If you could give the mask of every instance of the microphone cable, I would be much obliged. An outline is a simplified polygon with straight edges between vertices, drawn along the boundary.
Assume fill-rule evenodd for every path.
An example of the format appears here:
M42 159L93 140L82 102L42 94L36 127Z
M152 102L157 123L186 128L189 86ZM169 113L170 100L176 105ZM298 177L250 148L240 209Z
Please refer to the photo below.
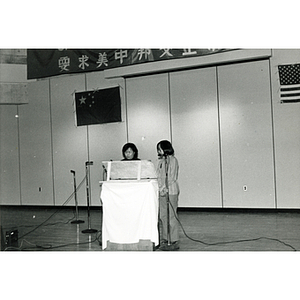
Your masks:
M20 249L22 251L31 251L35 250L36 251L51 250L65 247L72 246L76 246L80 245L91 244L97 241L99 242L99 240L101 236L101 232L97 232L94 239L90 241L82 242L69 243L55 246L52 246L50 243L48 246L42 245L34 245L34 247L32 247Z
M70 202L70 201L73 197L76 192L80 189L84 182L86 178L86 174L83 179L80 183L76 188L62 205L44 221L35 227L35 228L18 238L18 240L22 238L23 238L29 234L33 232L37 229L42 226L56 214L60 211L61 211L62 207L63 207ZM68 223L71 221L69 220L67 223ZM74 217L71 219L72 220ZM48 225L50 225L49 223Z
M18 247L13 247L11 246L4 249L4 251L12 250L23 251L41 251L55 249L60 248L77 245L91 244L97 241L100 242L101 232L97 232L97 233L94 239L90 241L75 243L71 243L54 246L50 245L52 244L46 245L42 245L34 244L24 239L22 241L20 246ZM31 247L22 248L24 242L25 242L28 244L33 246Z
M18 240L22 239L22 241L20 247L14 247L10 246L5 248L4 251L12 250L25 251L34 251L32 250L39 251L48 250L60 248L75 245L91 244L97 241L100 245L101 243L102 232L97 232L95 237L93 240L85 242L74 243L70 243L56 246L52 246L51 244L47 245L40 245L31 243L23 238L25 237L25 236L31 233L40 227L43 226L54 225L62 222L60 222L49 224L44 225L46 222L62 209L62 207L66 205L72 198L76 192L80 189L86 179L86 175L75 190L72 193L62 205L59 209L52 214L44 221L33 229L22 236L18 238ZM23 244L24 241L33 246L34 247L30 247L22 248ZM68 220L69 221L64 224L68 224L74 217L72 219Z
M204 245L209 246L215 246L229 244L247 242L256 241L264 239L269 240L275 241L281 243L286 246L290 248L294 251L298 251L294 247L289 244L284 242L280 240L275 238L263 237L256 238L250 239L236 240L224 242L208 243L205 242L200 240L195 239L187 235L183 226L181 222L178 217L177 213L176 213L174 208L171 202L169 200L169 203L174 213L174 215L180 226L181 227L184 234L187 238L195 242L198 242Z

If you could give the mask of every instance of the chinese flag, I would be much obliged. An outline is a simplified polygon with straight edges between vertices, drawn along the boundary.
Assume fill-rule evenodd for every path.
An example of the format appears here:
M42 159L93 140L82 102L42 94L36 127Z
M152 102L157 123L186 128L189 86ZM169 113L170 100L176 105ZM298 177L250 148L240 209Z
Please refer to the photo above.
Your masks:
M75 93L76 114L77 126L81 126L88 125L109 123L121 121L121 103L119 87L115 87L111 88L104 89L98 90Z

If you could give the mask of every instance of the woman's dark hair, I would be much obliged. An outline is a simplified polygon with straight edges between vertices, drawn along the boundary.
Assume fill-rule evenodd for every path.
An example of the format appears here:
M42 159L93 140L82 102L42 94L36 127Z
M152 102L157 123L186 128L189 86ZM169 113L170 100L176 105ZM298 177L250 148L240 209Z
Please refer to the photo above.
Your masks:
M131 143L127 143L123 146L122 151L123 156L126 160L125 153L127 150L127 149L131 148L132 149L134 153L134 157L133 158L134 160L138 159L138 150L136 146L134 145L136 144Z
M159 145L162 150L163 150L165 156L166 155L172 155L174 154L174 150L171 143L167 140L164 140L160 141L157 145L157 150L159 149Z

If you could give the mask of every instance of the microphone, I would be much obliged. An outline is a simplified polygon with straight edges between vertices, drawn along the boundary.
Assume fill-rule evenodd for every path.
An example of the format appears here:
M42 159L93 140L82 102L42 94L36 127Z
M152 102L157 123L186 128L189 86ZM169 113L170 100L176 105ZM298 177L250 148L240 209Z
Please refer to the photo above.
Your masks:
M73 170L71 170L69 171L75 175L75 171Z

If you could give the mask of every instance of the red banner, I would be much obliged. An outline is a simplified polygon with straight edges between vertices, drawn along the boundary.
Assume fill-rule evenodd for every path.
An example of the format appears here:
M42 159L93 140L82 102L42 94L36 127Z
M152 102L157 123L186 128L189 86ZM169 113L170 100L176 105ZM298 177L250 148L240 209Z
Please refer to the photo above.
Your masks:
M230 49L27 49L27 78L30 79L40 78L66 74L86 72L96 71L113 68L149 62L160 61L172 59L185 58L196 56L210 55L221 52L228 51Z

